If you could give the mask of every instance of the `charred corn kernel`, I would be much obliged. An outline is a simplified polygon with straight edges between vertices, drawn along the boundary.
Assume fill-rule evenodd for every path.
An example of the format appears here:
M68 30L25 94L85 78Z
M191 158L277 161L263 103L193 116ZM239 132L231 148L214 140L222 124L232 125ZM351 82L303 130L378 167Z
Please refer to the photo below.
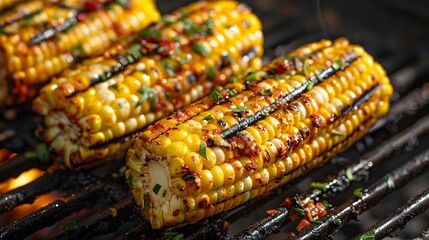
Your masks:
M173 23L160 22L143 31L138 35L122 41L111 47L100 56L87 59L62 73L41 89L38 97L34 100L33 109L45 117L52 112L61 112L61 122L68 122L64 126L76 136L85 136L98 133L110 133L103 137L105 141L93 146L84 145L88 148L95 149L101 148L108 149L108 155L103 161L87 154L91 159L82 158L78 152L70 151L69 168L80 168L102 162L115 160L126 155L126 152L110 151L111 143L126 145L130 135L135 133L169 113L209 94L215 87L225 84L232 76L233 63L239 66L236 77L244 76L259 67L262 53L262 37L260 23L249 26L237 26L240 35L228 36L228 42L217 40L226 38L225 25L236 25L245 20L255 22L260 22L245 5L235 2L224 1L208 2L201 1L178 10L170 14ZM172 157L185 157L189 151L198 152L202 143L210 136L203 134L211 129L218 129L218 123L211 120L192 120L198 111L208 109L203 102L200 106L190 108L185 112L179 111L174 114L180 121L173 119L157 122L157 128L160 134L174 126L174 130L159 140L160 147L156 150L159 154ZM218 160L216 153L208 147L205 155L200 154L203 167L212 168ZM102 124L94 130L82 125L90 115L98 115ZM111 9L107 14L117 16L127 11L118 6ZM77 150L82 142L76 138L69 140L69 136L65 134L61 137L67 139ZM240 47L235 57L228 51L231 46ZM57 123L42 125L46 132L53 127L58 127ZM235 117L227 117L228 124L237 124ZM232 9L237 11L237 18L230 18ZM125 31L133 26L130 24L119 27ZM222 119L220 115L213 112L213 119ZM65 149L59 149L58 153L63 154ZM93 31L91 26L83 31ZM199 163L191 168L199 169ZM221 108L219 112L230 108Z
M191 141L179 140L188 147L187 154L200 154L203 160L213 153L215 161L211 164L203 164L201 170L193 173L201 177L201 189L198 193L187 191L188 195L176 195L180 199L197 198L202 194L207 194L209 203L215 210L205 210L205 217L222 212L263 194L297 176L302 172L303 166L313 167L321 164L338 152L358 139L383 114L387 111L390 94L390 84L384 72L379 70L379 65L365 52L358 46L350 44L344 38L334 42L324 41L303 46L288 55L275 59L258 71L248 75L234 84L235 91L231 97L232 83L217 89L201 101L181 110L181 113L189 113L191 108L205 104L209 107L202 108L184 120L182 114L167 116L166 119L176 119L176 124L160 131L157 122L139 135L129 151L141 153L136 155L129 154L127 161L133 161L143 155L146 161L167 166L172 160L167 156L158 155L155 150L160 148L156 140L174 131L178 128L200 136L199 141L203 147L195 149L188 148L192 145ZM169 199L152 198L149 209L141 209L154 228L159 228L172 225L172 223L152 218L151 212L168 212ZM142 177L142 188L131 186L134 191L150 192L150 176L158 176L159 172L143 171L135 172ZM193 212L182 210L184 215L189 214L190 218L185 218L185 222L194 222L196 218ZM162 176L171 182L177 177L164 170ZM372 79L362 80L363 75L371 75ZM227 124L221 120L228 118L236 121L229 120ZM175 193L174 189L168 188L167 192ZM130 172L136 171L129 167ZM216 107L211 103L217 102ZM182 178L188 177L183 173Z
M3 89L0 95L0 108L13 105L21 104L35 97L36 90L40 85L45 83L52 77L81 59L101 54L106 49L121 38L140 31L151 23L159 20L160 16L152 0L141 1L133 0L127 0L123 3L112 1L100 5L93 9L84 2L56 2L31 0L15 2L14 6L0 15L0 24L2 32L0 50L0 85ZM75 89L84 90L89 83L89 79L80 74L81 78L76 78ZM111 27L117 23L133 25L130 29L126 31L119 27ZM0 11L4 4L0 0ZM24 87L32 91L23 91Z

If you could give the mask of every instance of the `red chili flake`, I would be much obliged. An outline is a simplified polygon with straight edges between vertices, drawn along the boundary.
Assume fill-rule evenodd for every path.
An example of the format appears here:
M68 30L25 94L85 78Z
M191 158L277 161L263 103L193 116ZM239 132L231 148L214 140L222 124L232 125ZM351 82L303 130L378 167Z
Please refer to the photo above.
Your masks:
M83 13L79 13L77 16L77 18L78 22L82 22L86 20L87 19L87 15Z
M100 8L101 8L102 4L103 3L99 0L93 0L89 1L86 1L85 4L85 10L89 12L92 11L94 11Z
M302 219L299 224L298 224L296 228L299 233L303 228L304 228L310 225L311 225L311 223L305 219Z
M271 210L267 210L266 212L268 215L272 215L278 213L278 210L270 209Z
M278 62L276 66L276 70L278 74L282 74L286 72L288 69L284 62L285 61L282 61Z

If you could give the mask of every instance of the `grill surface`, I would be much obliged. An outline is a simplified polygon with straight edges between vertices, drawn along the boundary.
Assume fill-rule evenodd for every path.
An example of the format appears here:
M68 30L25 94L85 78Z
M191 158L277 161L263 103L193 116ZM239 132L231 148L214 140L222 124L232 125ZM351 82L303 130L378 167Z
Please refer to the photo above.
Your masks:
M429 45L429 34L427 30L429 4L423 0L407 1L331 1L322 3L318 1L278 0L262 1L246 1L262 19L265 33L266 60L278 55L283 54L304 43L322 38L348 37L353 43L362 44L388 71L395 89L390 113L375 126L367 136L324 166L317 169L301 169L305 172L311 171L290 184L223 214L174 231L188 239L214 238L284 239L291 237L291 232L295 232L295 237L303 239L330 237L337 239L349 239L359 234L374 231L376 237L395 236L399 238L428 237L429 221L429 191L426 186L429 179L429 105ZM166 236L164 231L152 231L148 223L142 220L132 201L128 188L125 183L123 162L111 164L86 172L71 172L63 170L50 170L39 178L19 188L4 191L4 186L34 168L45 171L50 164L26 160L23 153L38 143L33 134L38 117L31 113L22 113L15 122L0 121L0 148L19 153L10 161L0 158L0 177L0 239L40 238L75 239L95 238L109 239L161 238ZM285 197L296 197L328 201L334 206L320 224L314 223L298 234L295 229L300 219L291 221L291 209L279 206ZM159 0L158 5L163 14L189 2ZM310 182L326 183L327 191L309 188ZM362 199L355 197L352 192L359 187L364 187ZM268 209L277 209L277 214L267 215Z

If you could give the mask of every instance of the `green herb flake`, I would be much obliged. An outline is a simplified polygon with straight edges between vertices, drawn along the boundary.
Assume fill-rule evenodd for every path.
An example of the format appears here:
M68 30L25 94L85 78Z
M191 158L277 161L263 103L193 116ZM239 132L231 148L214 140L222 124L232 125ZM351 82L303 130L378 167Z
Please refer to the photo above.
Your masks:
M170 231L166 230L163 235L166 240L184 240L184 234L172 231Z
M41 161L43 163L48 163L50 158L50 155L49 150L46 144L42 143L40 143L36 145L35 149L35 153L37 157L37 159Z
M211 114L207 115L207 116L202 119L204 120L208 120L206 121L214 119L213 115Z
M307 91L309 91L314 87L315 83L312 81L310 82L309 83L306 88Z
M167 190L164 190L162 196L165 197L167 193Z
M24 26L28 26L31 25L34 19L37 14L32 14L25 18L23 22Z
M129 173L128 172L126 178L128 184L132 189L133 187L133 179L131 174Z
M116 0L116 3L125 8L129 8L130 7L130 3L129 0Z
M242 106L235 108L231 109L233 110L233 112L237 113L247 111L248 109L246 105L242 105Z
M344 136L344 134L340 131L334 129L334 130L331 131L332 134L338 136Z
M309 76L308 75L307 67L306 58L304 58L306 57L302 58L303 65L302 66L302 72L305 77Z
M215 100L215 102L218 102L221 98L222 100L223 95L220 93L218 89L214 89L213 91L209 96Z
M172 97L170 93L166 91L164 93L165 97L167 100L171 100Z
M333 207L333 205L327 201L325 200L323 200L322 203L325 208L325 209L329 209Z
M363 192L363 188L361 187L357 188L353 191L353 193L356 197L361 198L363 195L362 190Z
M297 208L292 208L301 215L305 215L305 210L301 208L295 207Z
M318 189L324 191L328 190L327 189L327 185L324 183L314 182L313 181L310 185L311 188Z
M207 66L205 70L205 72L207 75L208 79L213 80L215 80L217 70L215 66L213 65L209 65L211 66Z
M66 222L62 225L61 224L61 228L64 232L68 232L73 231L77 229L76 221L72 220L70 220Z
M159 41L161 38L161 32L159 30L151 28L147 29L145 29L141 31L141 35L144 37L151 37L155 39L157 41Z
M138 101L137 100L136 107L137 107L144 103L145 101L149 100L150 102L151 108L154 109L156 105L157 99L157 95L155 91L151 88L147 86L145 86L137 91L141 94L143 94L142 95Z
M112 89L119 93L120 93L120 91L118 85L114 85L110 87L112 88Z
M182 38L179 36L175 36L175 38L174 36L172 40L175 42L180 42Z
M205 57L210 57L210 51L201 43L198 43L194 44L191 48L193 51L199 54L204 56Z
M230 78L228 82L231 83L236 83L238 81L237 77L233 76L231 77Z
M271 88L267 89L263 91L260 92L260 95L265 96L270 94L274 91L272 90L274 89Z
M161 20L163 23L163 24L167 25L167 26L172 24L176 22L173 16L169 15L164 15Z
M345 174L347 178L349 181L353 181L354 179L353 170L351 168L347 168Z
M161 189L161 185L157 183L156 183L154 187L153 188L153 192L157 195L158 194L160 189Z
M84 47L83 43L80 42L74 49L79 53L77 54L83 54L84 52Z
M337 71L338 70L342 68L343 67L343 63L342 59L340 59L336 61L332 64L332 68Z
M375 240L376 238L376 234L375 230L376 229L372 230L363 234L364 235L361 235L355 238L354 240Z
M139 44L133 44L131 45L127 48L127 52L131 54L137 55L141 55L142 46Z
M149 201L148 197L148 193L144 193L143 196L142 201L142 205L144 209L148 209Z
M321 224L324 223L320 220L310 220L311 223L317 224Z
M250 82L255 81L259 80L258 79L258 76L256 72L251 72L246 76L246 80L248 81L252 81Z
M5 29L0 27L0 35L8 35L8 33Z
M237 96L237 92L236 94L233 90L234 89L228 88L226 90L228 94L230 97L234 97Z
M206 159L207 159L206 149L206 145L204 144L200 144L199 150L199 154Z

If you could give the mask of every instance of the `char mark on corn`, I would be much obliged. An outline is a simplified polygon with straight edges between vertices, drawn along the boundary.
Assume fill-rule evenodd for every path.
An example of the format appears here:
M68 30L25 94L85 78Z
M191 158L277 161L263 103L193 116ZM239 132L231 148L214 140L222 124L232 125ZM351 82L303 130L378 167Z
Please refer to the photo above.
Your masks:
M249 73L246 77L215 89L209 96L155 123L138 135L128 153L126 175L136 201L154 228L192 223L230 209L267 192L296 177L304 171L319 165L357 140L388 110L392 88L384 70L362 47L350 44L346 39L339 39L334 42L325 40L305 45L284 56L275 59L259 70Z
M187 105L210 93L217 86L223 85L235 77L244 76L249 71L255 71L261 67L262 41L261 23L248 7L233 1L224 1L208 2L200 1L187 6L162 17L161 21L142 31L131 39L114 45L101 56L88 59L64 72L42 88L39 95L33 102L33 109L45 117L44 125L41 134L55 152L63 155L65 164L74 169L86 167L123 157L130 145L130 140L133 134L169 113Z

